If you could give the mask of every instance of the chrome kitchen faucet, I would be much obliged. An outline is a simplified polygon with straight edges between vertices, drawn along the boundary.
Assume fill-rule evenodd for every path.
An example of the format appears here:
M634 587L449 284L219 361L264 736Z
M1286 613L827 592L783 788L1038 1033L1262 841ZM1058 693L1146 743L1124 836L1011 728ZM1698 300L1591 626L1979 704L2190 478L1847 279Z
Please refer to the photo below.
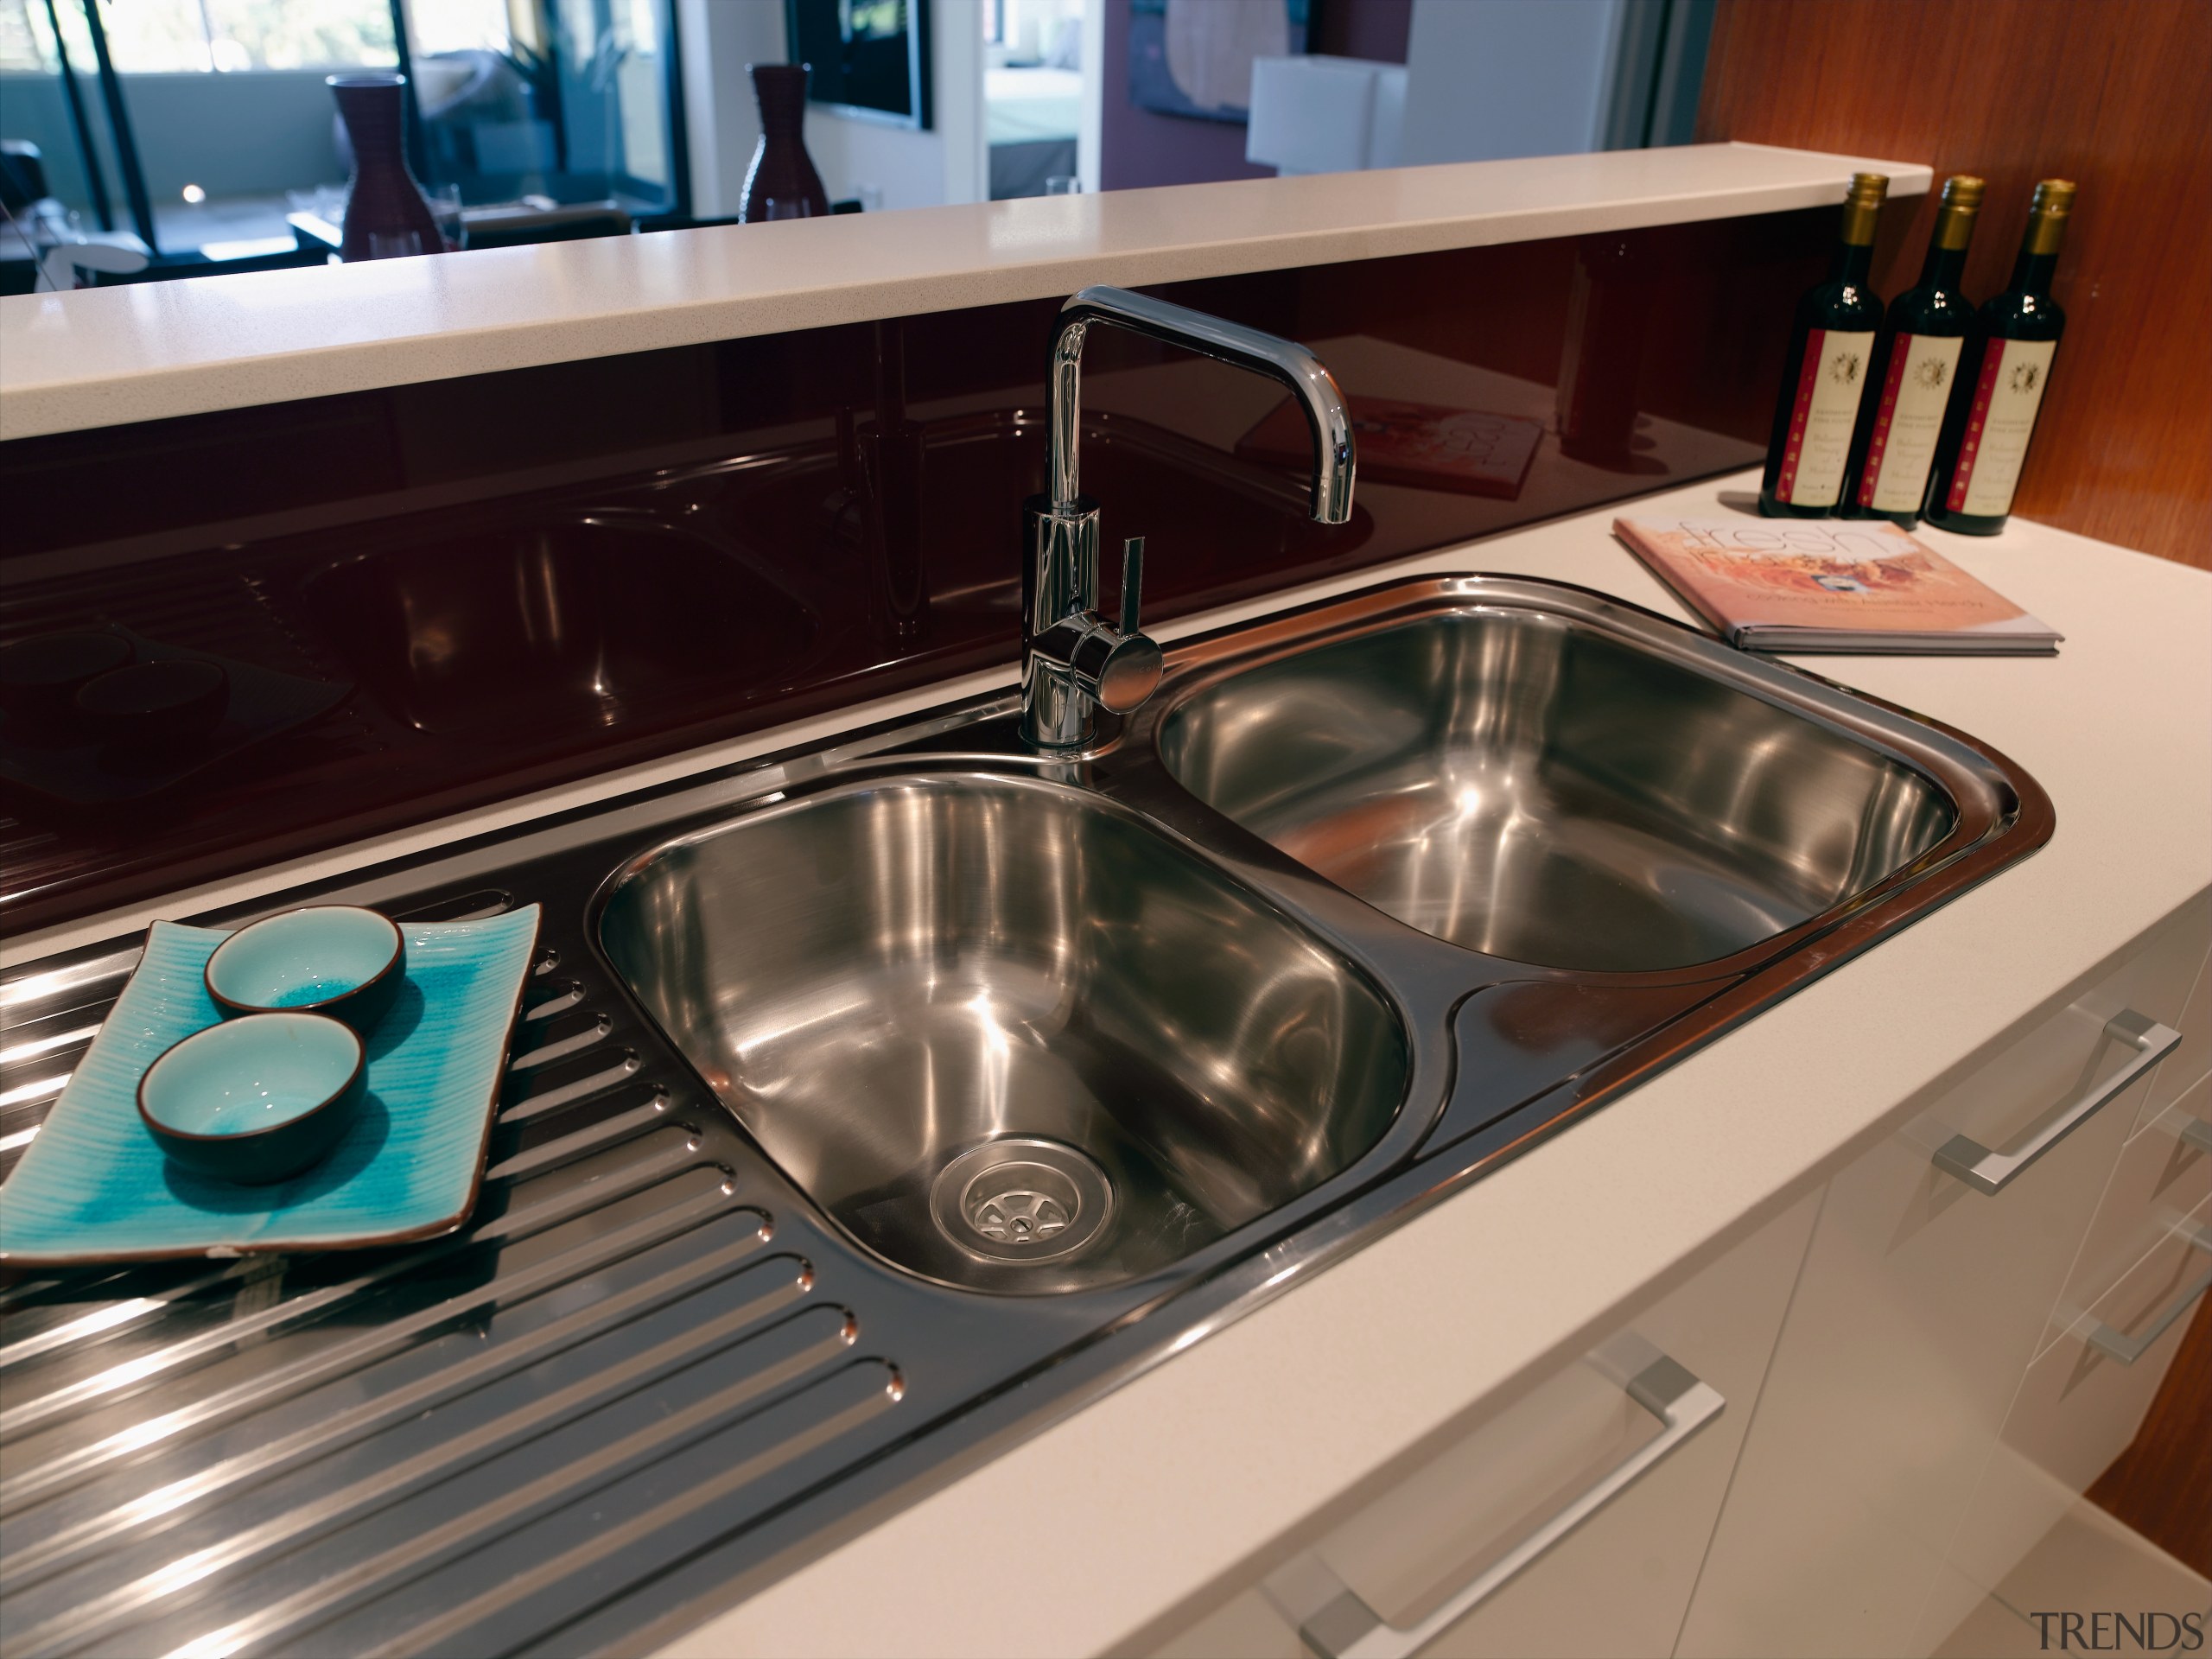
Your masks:
M1164 662L1159 646L1138 631L1144 537L1130 537L1124 545L1121 613L1116 625L1097 615L1099 508L1079 487L1080 359L1088 328L1108 322L1260 374L1286 385L1304 410L1316 446L1309 512L1316 522L1341 524L1351 518L1355 464L1351 423L1343 395L1326 367L1300 344L1120 288L1092 285L1077 292L1064 306L1053 331L1049 370L1050 492L1025 503L1022 737L1045 751L1080 748L1092 741L1095 705L1124 715L1147 701L1160 679Z

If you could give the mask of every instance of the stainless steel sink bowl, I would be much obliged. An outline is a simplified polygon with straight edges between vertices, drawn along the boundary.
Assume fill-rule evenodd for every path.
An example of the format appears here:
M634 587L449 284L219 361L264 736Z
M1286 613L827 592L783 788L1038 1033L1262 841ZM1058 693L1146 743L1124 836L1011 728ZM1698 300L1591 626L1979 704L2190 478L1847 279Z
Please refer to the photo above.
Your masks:
M609 958L676 1045L792 1180L866 1246L912 1272L974 1289L1051 1293L1109 1284L1169 1265L1344 1168L1379 1138L1398 1109L1410 1067L1408 1037L1390 1005L1352 963L1211 864L1107 800L1029 777L951 772L893 774L786 802L654 850L630 867L611 891L600 930Z
M1159 751L1170 772L1203 801L1306 866L1412 927L1478 951L1533 964L1599 973L1675 969L1737 955L1866 893L1940 844L1960 821L1954 798L1895 753L1756 680L1748 658L1693 651L1696 637L1674 629L1641 638L1548 607L1521 608L1494 591L1474 602L1339 638L1218 679L1177 703L1159 726Z

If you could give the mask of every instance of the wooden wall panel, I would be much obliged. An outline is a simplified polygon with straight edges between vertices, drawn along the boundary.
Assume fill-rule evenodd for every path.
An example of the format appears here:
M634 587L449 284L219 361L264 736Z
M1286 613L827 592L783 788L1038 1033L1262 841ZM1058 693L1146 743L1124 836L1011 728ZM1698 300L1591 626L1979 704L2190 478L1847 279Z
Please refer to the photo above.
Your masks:
M2069 324L2016 508L2029 518L2212 569L2212 4L2204 0L1720 0L1700 109L1699 136L1912 160L1986 177L1992 187L1967 275L1968 293L1982 299L2006 280L2037 178L2069 176L2082 188L2056 287ZM1914 281L1935 212L1930 194L1900 248L1877 264L1876 285L1886 298Z
M2200 1573L2212 1577L2212 1296L2202 1301L2133 1443L2088 1491L2088 1497Z

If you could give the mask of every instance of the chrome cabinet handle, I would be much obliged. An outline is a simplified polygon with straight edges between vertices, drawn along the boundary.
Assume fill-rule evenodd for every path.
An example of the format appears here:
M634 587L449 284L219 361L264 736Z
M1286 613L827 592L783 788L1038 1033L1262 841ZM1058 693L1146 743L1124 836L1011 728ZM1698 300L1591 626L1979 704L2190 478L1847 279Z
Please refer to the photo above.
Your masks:
M2104 1036L2134 1048L2137 1053L2110 1078L2094 1085L2062 1109L2057 1116L2028 1144L2012 1154L1997 1152L1963 1135L1952 1136L1934 1155L1935 1165L1984 1195L1994 1195L2162 1060L2182 1040L2179 1032L2127 1009L2107 1022Z
M1726 1403L1719 1393L1669 1357L1638 1342L1651 1358L1623 1384L1628 1395L1660 1421L1662 1431L1570 1501L1415 1625L1402 1628L1389 1624L1316 1555L1307 1553L1271 1577L1262 1587L1270 1600L1296 1624L1305 1646L1320 1659L1408 1659L1508 1583L1722 1413Z
M2131 1336L2101 1320L2092 1322L2085 1333L2087 1341L2119 1363L2132 1365L2212 1287L2212 1267L2208 1267L2152 1320L2139 1333ZM2212 1228L2194 1222L2182 1231L2192 1249L2212 1255Z

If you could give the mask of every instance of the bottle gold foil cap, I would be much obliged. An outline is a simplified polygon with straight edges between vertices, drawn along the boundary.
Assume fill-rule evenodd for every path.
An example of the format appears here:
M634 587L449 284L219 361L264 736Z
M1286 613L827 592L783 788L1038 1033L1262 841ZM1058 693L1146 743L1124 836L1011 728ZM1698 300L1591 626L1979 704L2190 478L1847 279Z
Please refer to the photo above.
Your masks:
M1939 213L1934 234L1936 247L1955 251L1968 247L1977 214L1986 194L1986 181L1972 175L1959 175L1948 177L1942 188Z
M2026 251L2031 253L2056 255L2063 244L2066 225L2077 194L2077 186L2071 181L2052 179L2037 183L2031 200Z
M1856 245L1872 245L1879 210L1885 199L1889 181L1888 175L1873 173L1854 173L1847 194L1841 232L1843 242Z

